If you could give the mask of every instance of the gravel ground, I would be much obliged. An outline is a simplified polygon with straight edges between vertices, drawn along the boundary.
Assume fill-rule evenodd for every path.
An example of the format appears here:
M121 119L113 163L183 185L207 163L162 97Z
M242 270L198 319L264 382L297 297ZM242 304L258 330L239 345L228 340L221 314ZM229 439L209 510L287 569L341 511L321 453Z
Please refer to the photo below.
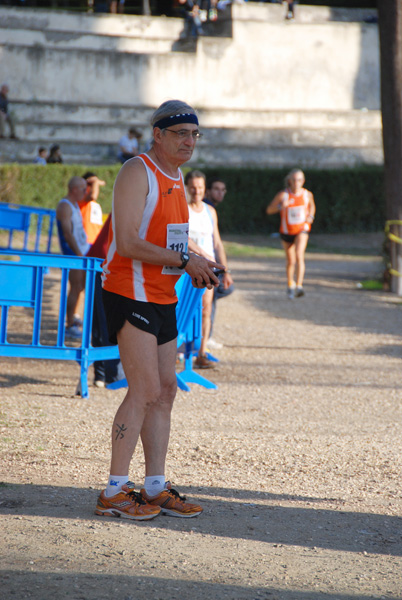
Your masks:
M204 374L219 385L216 392L193 386L191 393L177 392L166 474L181 492L200 502L205 512L195 520L160 517L146 524L96 517L93 513L99 488L104 487L108 471L111 421L125 392L91 388L89 401L74 397L79 367L73 363L4 359L0 363L1 413L1 455L0 518L3 533L0 598L13 599L133 600L139 598L185 600L225 599L248 600L357 600L402 598L401 445L402 422L401 345L402 316L400 300L391 294L358 290L355 283L381 272L380 258L317 253L308 256L305 298L289 301L285 295L284 258L231 260L237 292L219 303L214 337L226 345L216 353L220 360L215 370ZM142 448L137 449L130 476L141 487L143 479ZM46 312L50 323L57 313L51 297L56 284L50 275ZM23 336L27 327L27 313L21 313L15 323Z

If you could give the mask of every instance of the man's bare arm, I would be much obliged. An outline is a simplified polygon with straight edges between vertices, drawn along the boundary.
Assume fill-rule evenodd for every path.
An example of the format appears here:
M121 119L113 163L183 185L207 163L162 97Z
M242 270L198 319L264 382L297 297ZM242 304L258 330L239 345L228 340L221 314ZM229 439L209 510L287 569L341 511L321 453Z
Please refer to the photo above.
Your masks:
M72 218L72 212L71 207L66 203L64 202L58 205L56 213L56 218L60 223L63 234L66 241L69 246L77 256L82 256L82 253L79 248L76 240L73 234L71 218Z

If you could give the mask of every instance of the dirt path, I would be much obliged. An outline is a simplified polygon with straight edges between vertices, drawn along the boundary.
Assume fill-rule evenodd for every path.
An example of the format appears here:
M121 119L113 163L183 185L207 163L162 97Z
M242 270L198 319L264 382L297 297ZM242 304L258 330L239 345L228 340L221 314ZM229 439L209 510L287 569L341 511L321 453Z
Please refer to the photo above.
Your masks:
M291 302L286 299L283 259L235 259L230 262L238 291L219 304L214 337L225 342L217 369L207 375L220 386L216 393L194 386L191 393L179 392L175 406L167 474L182 492L202 503L205 512L197 519L183 520L164 517L142 524L93 516L98 490L105 485L109 460L109 427L125 390L112 392L91 387L89 401L72 397L79 372L75 364L3 359L0 364L1 420L1 455L0 520L3 529L0 598L99 600L109 599L238 600L358 600L402 598L402 458L401 301L387 293L356 290L356 282L382 269L378 259L316 254L309 256L305 298ZM137 451L130 477L140 486L144 475L141 451Z

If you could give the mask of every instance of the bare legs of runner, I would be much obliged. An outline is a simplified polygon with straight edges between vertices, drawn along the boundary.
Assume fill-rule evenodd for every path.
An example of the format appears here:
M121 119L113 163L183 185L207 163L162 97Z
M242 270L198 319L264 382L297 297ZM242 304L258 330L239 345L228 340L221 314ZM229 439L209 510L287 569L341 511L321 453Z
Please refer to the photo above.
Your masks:
M165 462L170 432L170 416L177 388L175 366L177 348L175 339L158 347L156 337L135 327L126 321L117 336L122 364L128 383L128 391L116 414L112 429L112 448L111 475L128 475L129 467L139 436L141 436L145 457L146 475L163 475L165 471Z
M294 287L295 283L295 272L297 267L296 287L302 287L305 273L305 253L308 241L309 235L303 232L297 235L293 244L283 241L282 242L286 255L286 269L288 288Z

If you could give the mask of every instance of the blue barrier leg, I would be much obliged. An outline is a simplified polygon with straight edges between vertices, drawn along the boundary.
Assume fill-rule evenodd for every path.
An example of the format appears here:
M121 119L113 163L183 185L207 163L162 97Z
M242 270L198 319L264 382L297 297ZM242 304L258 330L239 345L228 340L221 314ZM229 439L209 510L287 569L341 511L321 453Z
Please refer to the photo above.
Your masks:
M128 383L126 378L120 380L112 382L106 385L107 389L117 390L123 387L128 387Z
M209 389L217 389L218 386L207 379L198 373L193 370L193 342L185 342L185 357L184 370L177 374L178 382L179 387L186 391L190 391L190 390L186 383L195 383ZM180 384L184 386L182 388Z
M177 382L179 389L189 392L191 389L186 382L191 383L196 383L210 389L217 389L217 386L205 378L198 374L193 371L184 371L176 374ZM115 390L119 389L123 387L129 387L126 379L120 380L106 385L106 389Z
M208 389L217 389L218 386L201 375L193 370L185 370L177 374L180 378L184 386L187 383L195 383L204 387ZM180 389L185 389L184 387ZM185 391L190 391L186 389Z
M191 388L186 384L184 380L181 376L181 373L176 373L177 384L180 390L181 389L183 391L190 392L191 390Z

